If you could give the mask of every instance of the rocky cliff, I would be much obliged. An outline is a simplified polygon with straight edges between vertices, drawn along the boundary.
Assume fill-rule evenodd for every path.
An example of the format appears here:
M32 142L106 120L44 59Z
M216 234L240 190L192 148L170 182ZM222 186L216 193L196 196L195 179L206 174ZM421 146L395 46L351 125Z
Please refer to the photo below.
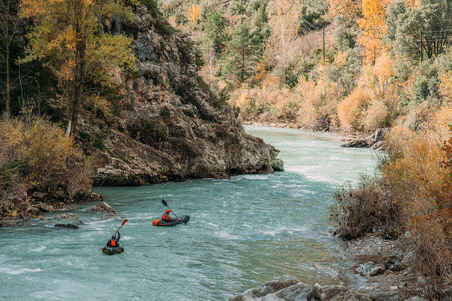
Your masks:
M192 41L184 35L171 29L160 16L147 11L146 7L141 6L136 9L136 22L121 23L117 20L106 20L104 25L108 30L124 32L133 37L135 53L138 60L138 72L132 75L117 71L114 75L117 81L124 87L120 102L121 112L119 116L108 118L91 108L87 108L82 121L80 139L98 141L86 152L96 155L98 167L94 180L96 185L135 185L157 183L167 181L209 177L222 178L237 174L250 173L268 173L281 168L281 161L277 159L278 150L258 138L247 135L232 110L215 96L199 77L200 58L193 49Z

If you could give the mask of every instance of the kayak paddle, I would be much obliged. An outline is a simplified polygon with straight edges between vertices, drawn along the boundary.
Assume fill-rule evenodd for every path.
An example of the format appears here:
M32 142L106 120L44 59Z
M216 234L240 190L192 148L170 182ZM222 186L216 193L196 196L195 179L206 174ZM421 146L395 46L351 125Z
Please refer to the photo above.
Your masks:
M124 220L121 224L120 226L115 233L119 232L119 231L128 221L128 219L124 219Z
M162 200L162 204L173 212L177 219L179 219L175 212L171 210L167 203L163 198Z

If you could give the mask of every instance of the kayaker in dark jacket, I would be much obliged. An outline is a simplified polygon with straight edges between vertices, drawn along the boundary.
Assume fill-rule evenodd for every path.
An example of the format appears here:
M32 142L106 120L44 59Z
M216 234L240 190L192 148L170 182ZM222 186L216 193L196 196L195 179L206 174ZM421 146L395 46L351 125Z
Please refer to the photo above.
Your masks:
M118 232L116 232L115 235L112 236L111 240L108 241L107 246L108 247L119 247L120 233Z
M170 222L176 220L170 216L171 211L172 212L170 209L166 209L165 213L162 216L162 220L166 222Z

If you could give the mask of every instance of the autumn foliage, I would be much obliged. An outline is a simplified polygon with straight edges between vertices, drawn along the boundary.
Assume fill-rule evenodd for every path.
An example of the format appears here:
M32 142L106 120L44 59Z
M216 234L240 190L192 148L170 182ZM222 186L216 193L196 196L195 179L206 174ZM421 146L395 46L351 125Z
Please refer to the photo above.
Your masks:
M21 199L30 190L44 191L48 193L54 193L61 188L69 193L69 197L74 197L79 191L88 191L91 187L91 174L92 170L89 159L85 158L80 150L74 146L72 139L64 136L64 131L46 120L32 118L28 120L11 119L7 121L0 121L0 203L15 198ZM0 211L0 216L4 214Z

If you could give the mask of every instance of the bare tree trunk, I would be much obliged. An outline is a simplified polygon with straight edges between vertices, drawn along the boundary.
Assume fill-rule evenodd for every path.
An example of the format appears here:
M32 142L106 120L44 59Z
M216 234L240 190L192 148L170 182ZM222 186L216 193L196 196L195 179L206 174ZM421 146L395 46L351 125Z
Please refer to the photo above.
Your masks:
M10 57L10 51L9 36L9 32L7 28L8 35L7 33L6 48L6 100L5 113L6 119L9 119L11 108L11 95L10 76L10 61L9 63Z
M68 128L67 134L74 136L77 132L78 120L80 108L83 99L85 75L85 62L86 40L82 27L83 9L81 1L74 1L75 25L76 42L75 57L75 69L73 87L71 118Z

